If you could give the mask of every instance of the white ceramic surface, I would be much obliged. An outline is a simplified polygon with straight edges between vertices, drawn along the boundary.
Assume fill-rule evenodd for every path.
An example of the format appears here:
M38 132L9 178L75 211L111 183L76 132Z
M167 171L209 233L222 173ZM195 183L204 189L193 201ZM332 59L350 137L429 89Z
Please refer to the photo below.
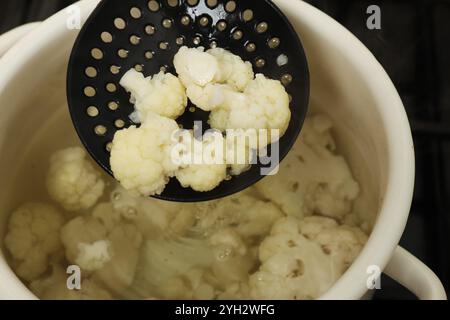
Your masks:
M409 125L403 105L394 86L384 70L369 51L347 30L331 18L309 5L299 0L275 0L277 4L288 16L301 36L307 53L311 71L313 105L322 112L328 113L337 123L336 133L342 150L349 159L356 176L361 181L363 201L356 205L364 218L375 223L370 239L359 257L337 283L324 295L321 299L359 299L367 293L368 266L376 265L423 299L446 299L445 292L438 278L421 262L397 246L407 220L411 203L414 181L414 151ZM78 31L66 29L68 11L62 11L41 24L4 55L0 61L0 106L2 114L0 121L0 213L0 244L3 238L7 216L18 202L9 192L20 174L15 169L31 138L52 115L57 116L65 112L65 68L71 48ZM31 299L35 298L13 273L2 256L0 256L0 299ZM81 11L83 22L96 5L97 0L83 0L77 4ZM70 126L67 116L62 126Z

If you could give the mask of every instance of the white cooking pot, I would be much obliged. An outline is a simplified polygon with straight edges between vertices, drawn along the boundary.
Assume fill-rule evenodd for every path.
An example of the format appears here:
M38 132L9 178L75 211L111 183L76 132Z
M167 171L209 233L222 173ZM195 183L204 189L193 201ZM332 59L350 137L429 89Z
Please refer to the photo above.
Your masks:
M336 124L336 134L342 151L349 160L356 176L362 186L362 200L366 205L357 205L369 221L375 220L373 231L366 245L360 255L348 270L332 288L321 297L325 299L359 299L367 293L371 277L381 270L415 293L420 299L445 299L446 295L442 285L433 272L416 258L397 245L404 230L411 204L414 184L414 149L409 125L404 108L397 92L387 74L368 49L347 30L330 17L304 2L296 0L276 0L277 5L286 13L302 38L310 65L312 86L312 105L333 118ZM0 226L0 244L4 236L7 216L19 202L9 192L20 175L15 170L33 136L52 115L69 112L63 109L65 101L65 69L69 54L78 31L67 28L67 21L80 10L81 22L85 20L99 0L84 0L76 4L75 10L61 11L38 26L33 25L11 32L0 38L0 54L27 32L33 30L12 47L0 60ZM13 273L2 254L0 258L0 299L32 299L36 298ZM69 117L63 116L61 126L70 127ZM56 145L58 137L55 133L48 143Z

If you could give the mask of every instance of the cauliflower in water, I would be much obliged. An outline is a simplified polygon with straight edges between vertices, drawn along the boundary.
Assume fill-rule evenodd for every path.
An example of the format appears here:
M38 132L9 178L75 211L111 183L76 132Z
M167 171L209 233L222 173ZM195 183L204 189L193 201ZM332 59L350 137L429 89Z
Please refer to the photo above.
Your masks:
M269 232L274 222L283 216L282 212L272 203L262 201L251 195L246 192L241 193L214 201L197 204L197 212L198 220L195 225L194 229L203 234L209 235L223 228L230 228L235 231L246 240L263 236Z
M133 290L139 292L154 292L156 295L165 299L194 299L196 289L201 286L200 279L191 282L193 276L193 270L204 270L210 266L213 262L213 254L207 243L201 239L187 238L181 238L161 237L163 238L147 240L144 245L143 252L141 257L133 286ZM208 296L207 299L213 298L213 296Z
M55 153L50 160L50 168L48 172L46 182L48 191L51 198L59 203L66 210L71 211L86 210L93 206L103 194L105 184L100 173L89 160L85 151L80 147L75 147L62 150Z
M115 177L122 185L127 190L137 195L148 196L157 194L161 194L169 180L169 178L174 176L178 166L172 161L171 152L173 145L172 136L179 128L176 121L163 117L151 113L143 125L139 128L132 126L123 130L117 131L114 137L111 151L110 164Z
M317 298L330 288L335 281L341 276L348 266L349 259L354 260L367 239L360 230L356 228L341 227L332 219L320 217L307 218L303 220L292 217L286 217L279 220L274 226L270 235L262 242L259 252L260 259L262 264L257 272L250 277L250 293L252 298L257 299L313 299ZM324 233L323 239L318 237Z
M131 222L137 226L143 235L149 238L157 238L163 235L171 234L182 236L191 228L195 221L195 213L193 204L182 204L157 200L152 198L142 197L136 197L128 192L119 185L111 194L111 202L114 212L118 214L126 220Z
M80 290L76 289L72 290L68 289L67 284L67 278L68 276L62 267L58 265L54 265L52 268L52 272L50 276L39 279L31 282L30 287L31 291L41 299L48 300L109 300L113 298L107 290L93 280L87 278L82 281Z
M75 262L79 267L87 271L94 271L102 268L105 264L111 260L110 247L110 242L106 240L101 240L91 243L79 243L78 246L79 252Z
M92 272L92 279L96 280L115 293L119 294L131 285L134 279L135 272L139 257L139 252L142 241L142 236L136 226L123 220L119 214L115 213L110 203L103 203L96 206L91 215L77 217L66 224L61 231L61 239L65 248L66 258L71 263L81 263L84 265L79 265L83 271ZM79 244L87 244L89 247L84 246Z
M152 77L145 78L142 73L138 72L134 69L127 71L120 81L120 85L131 93L131 99L135 106L138 119L142 122L146 120L150 112L169 118L175 119L183 114L187 105L187 99L185 89L177 77L169 73L160 72Z
M331 122L326 116L315 116L306 121L301 135L297 143L280 166L280 170L277 175L267 177L256 184L256 188L268 199L279 205L286 214L296 216L300 218L314 214L330 217L341 220L351 212L353 202L359 194L359 185L354 179L346 160L341 156L336 155L333 151L335 147L334 141L330 134Z
M5 239L5 245L13 257L13 267L18 276L25 280L34 280L47 271L50 259L58 255L62 247L59 235L60 229L64 223L64 217L56 208L48 204L36 203L26 203L13 212L9 221L7 233Z

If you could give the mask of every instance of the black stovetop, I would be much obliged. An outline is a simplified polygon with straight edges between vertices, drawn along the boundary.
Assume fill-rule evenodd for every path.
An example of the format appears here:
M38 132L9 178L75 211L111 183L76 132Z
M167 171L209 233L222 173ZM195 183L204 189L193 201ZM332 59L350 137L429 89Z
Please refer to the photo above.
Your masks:
M383 1L349 0L345 1L331 0L310 0L309 2L333 17L353 32L374 54L386 69L397 87L403 99L412 127L416 150L416 185L413 206L408 224L400 244L422 260L435 271L443 282L448 292L450 291L450 257L449 253L450 235L450 62L450 0L387 0ZM0 4L0 33L29 21L41 20L70 4L73 0L2 0ZM375 299L412 299L416 297L386 277L382 279L383 289L376 293ZM381 30L369 30L366 25L368 15L366 11L369 5L378 5L381 10Z

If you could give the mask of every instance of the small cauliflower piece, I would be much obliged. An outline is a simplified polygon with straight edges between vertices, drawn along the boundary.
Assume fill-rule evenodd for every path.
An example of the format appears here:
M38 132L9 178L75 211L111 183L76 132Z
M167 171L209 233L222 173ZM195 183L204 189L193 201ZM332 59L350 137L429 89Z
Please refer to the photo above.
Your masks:
M85 210L95 205L98 200L102 195L105 187L105 183L102 178L100 173L93 165L87 157L86 152L80 147L75 147L62 150L55 153L50 160L50 168L47 175L46 183L49 194L53 200L57 201L65 210L72 211Z
M335 271L331 259L325 254L317 243L310 241L298 232L298 219L292 218L284 218L277 222L270 235L262 242L260 249L260 259L262 264L257 272L250 276L250 295L252 299L287 299L291 300L304 299L313 299L318 297L332 286L339 276Z
M5 239L5 246L11 254L13 258L13 268L20 278L28 281L36 279L44 273L49 267L49 259L58 254L62 247L59 235L60 229L64 222L64 217L56 208L48 204L36 203L25 203L13 212L9 220L8 229Z
M199 108L203 110L208 112L219 108L227 104L229 99L233 96L234 90L229 85L219 84L208 84L204 87L193 85L188 86L186 91L187 95L193 104Z
M220 48L214 48L207 51L208 53L216 58L219 67L214 79L215 82L229 85L238 91L242 92L247 86L254 78L254 74L252 66L250 62L244 62L240 56L234 54L227 50Z
M202 141L200 141L194 138L191 131L191 137L188 139L186 147L187 154L185 156L189 161L186 165L176 172L176 177L183 187L190 187L194 190L200 192L206 192L212 190L218 186L222 181L226 179L227 173L227 166L224 157L224 141L223 136L219 133L208 135L204 135Z
M330 133L331 127L331 122L326 116L315 116L307 119L304 125L302 134L294 147L280 166L279 171L276 175L267 177L256 184L256 188L268 199L279 205L286 214L296 216L300 218L316 214L334 218L342 221L351 211L353 202L359 194L359 185L354 179L346 160L333 152L335 145Z
M66 255L67 259L70 263L85 262L83 266L79 266L85 271L90 271L93 279L97 280L114 293L119 294L131 285L134 279L135 272L139 257L139 253L142 241L142 236L136 226L123 220L119 214L115 213L110 203L104 203L98 205L93 211L91 215L77 217L65 225L61 231L61 238L66 250ZM91 250L87 256L86 248L79 245L85 243L91 245ZM98 248L100 243L100 250L93 250ZM88 266L87 270L82 268Z
M163 237L159 239L147 240L144 245L142 254L137 271L136 278L133 285L133 289L138 292L153 292L159 297L166 299L193 299L194 292L200 285L200 281L198 272L193 272L193 270L204 270L212 264L214 259L212 251L204 239Z
M203 47L193 48L189 48L182 46L174 58L174 65L181 81L188 90L191 85L195 86L204 87L209 84L225 84L237 91L243 91L254 77L251 62L245 62L238 56L222 48L216 48L205 51Z
M78 246L79 252L75 262L79 267L87 271L94 271L102 268L105 264L111 260L110 246L110 242L105 240L101 240L91 243L79 243Z
M345 271L359 253L367 239L360 229L337 225L335 220L323 217L309 217L302 220L292 217L279 219L273 227L270 235L262 243L259 250L261 265L259 270L250 277L250 285L251 297L255 299L313 299L317 298L329 289L333 284Z
M135 105L136 112L140 123L147 119L149 112L155 113L159 115L173 119L177 118L184 113L187 103L187 98L185 88L177 77L169 73L160 72L152 77L145 78L142 73L138 72L134 69L127 71L119 82L121 86L131 93L131 100Z
M79 245L81 243L92 243L106 239L107 235L107 229L101 221L83 216L79 216L72 220L62 227L61 232L61 239L65 249L65 254L68 261L69 261L75 264L80 252Z
M85 279L81 282L81 289L74 289L72 290L67 287L67 281L68 275L60 265L54 265L52 268L52 272L50 276L34 280L30 285L31 291L41 299L46 300L109 300L113 298L107 290L97 283L89 278Z
M110 241L113 254L112 259L102 268L96 271L94 275L94 279L98 279L103 285L116 294L122 294L124 289L130 287L134 280L137 266L139 261L141 245L143 241L143 237L136 226L128 223L122 223L110 231L107 239Z
M212 110L209 122L212 127L222 131L229 129L278 129L280 137L284 134L289 125L291 114L289 107L289 97L285 89L279 81L269 79L261 74L257 74L255 79L249 82L243 93L234 92L232 93L227 93L224 104L220 107Z
M112 170L116 179L120 182L125 189L138 195L147 196L161 194L169 180L170 177L173 177L178 167L172 160L171 155L171 151L174 144L172 140L172 136L179 128L175 121L155 114L149 114L145 124L139 128L133 126L116 132L113 141L110 160Z

